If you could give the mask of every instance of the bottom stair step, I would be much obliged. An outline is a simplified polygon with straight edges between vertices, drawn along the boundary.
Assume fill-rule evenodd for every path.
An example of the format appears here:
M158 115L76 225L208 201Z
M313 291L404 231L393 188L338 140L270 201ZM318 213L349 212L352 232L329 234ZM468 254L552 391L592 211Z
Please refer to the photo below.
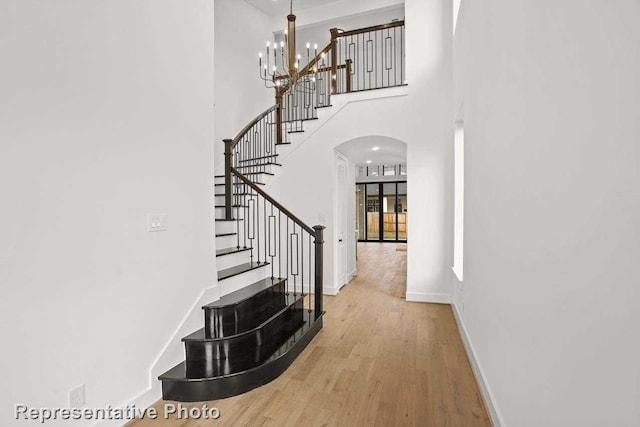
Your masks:
M272 342L278 342L269 353L251 363L243 362L243 366L239 370L229 369L230 373L212 377L194 378L187 375L187 365L185 361L158 377L162 381L163 399L186 402L196 402L214 400L234 396L248 391L272 381L288 368L309 343L322 327L322 313L316 313L305 308L301 310L302 324L293 330L287 331L283 329L271 335ZM235 362L226 358L229 368Z
M273 294L271 300L255 319L251 318L244 324L252 329L239 330L237 334L223 337L212 337L204 328L184 338L186 354L186 373L188 378L207 378L231 375L252 368L267 359L303 322L303 297L283 294L278 295ZM259 324L255 323L262 320Z

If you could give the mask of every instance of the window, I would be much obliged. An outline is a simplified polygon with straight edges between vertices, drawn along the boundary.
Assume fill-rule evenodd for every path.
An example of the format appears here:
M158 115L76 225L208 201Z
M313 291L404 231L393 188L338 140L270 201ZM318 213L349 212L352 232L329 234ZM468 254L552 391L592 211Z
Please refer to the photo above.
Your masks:
M464 218L464 128L462 122L456 123L454 138L454 245L453 270L459 280L463 282L463 244L464 240L463 236Z

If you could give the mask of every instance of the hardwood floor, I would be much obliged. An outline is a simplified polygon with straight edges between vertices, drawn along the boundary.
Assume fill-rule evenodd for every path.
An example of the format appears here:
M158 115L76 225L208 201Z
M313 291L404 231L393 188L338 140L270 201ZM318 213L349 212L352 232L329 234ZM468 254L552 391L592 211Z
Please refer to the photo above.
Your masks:
M156 426L194 427L201 426L391 426L398 425L442 427L447 426L473 427L491 425L490 421L459 335L451 307L438 304L409 303L404 300L406 284L406 252L397 250L398 244L360 243L358 249L358 277L343 288L337 297L325 297L324 328L287 371L271 383L242 395L207 403L208 407L217 407L221 412L218 420L190 419L163 419L164 402L155 403L160 415L158 420L136 420L127 425L135 427ZM202 407L203 403L183 404L185 408Z

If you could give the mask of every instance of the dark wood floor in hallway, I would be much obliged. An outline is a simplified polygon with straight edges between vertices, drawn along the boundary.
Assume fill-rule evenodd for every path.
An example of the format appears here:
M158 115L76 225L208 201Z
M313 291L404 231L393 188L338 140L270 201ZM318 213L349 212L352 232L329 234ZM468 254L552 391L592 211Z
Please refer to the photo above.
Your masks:
M206 403L219 409L222 416L217 420L136 420L128 425L136 427L157 426L195 427L200 426L390 426L398 425L443 427L448 426L470 427L491 425L489 418L459 335L451 307L447 305L406 302L404 298L406 285L406 252L397 250L399 245L392 243L360 243L358 247L358 276L341 290L337 297L325 297L324 328L287 371L273 382L243 395ZM164 401L156 404L162 419ZM201 407L203 403L183 405Z

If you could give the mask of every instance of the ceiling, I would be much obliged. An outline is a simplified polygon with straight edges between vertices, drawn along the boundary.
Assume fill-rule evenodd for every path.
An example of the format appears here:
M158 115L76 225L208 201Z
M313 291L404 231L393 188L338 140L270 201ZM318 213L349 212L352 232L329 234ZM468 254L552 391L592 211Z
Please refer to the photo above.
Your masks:
M396 139L382 136L367 136L354 139L339 145L336 149L356 165L365 164L369 160L374 164L382 164L386 163L393 164L406 163L407 153L406 143ZM373 147L380 147L376 152L372 150Z
M290 0L245 0L245 1L261 11L269 15L274 16L282 15L286 16L290 10ZM301 10L324 5L336 2L337 0L293 0L293 11L295 12Z

